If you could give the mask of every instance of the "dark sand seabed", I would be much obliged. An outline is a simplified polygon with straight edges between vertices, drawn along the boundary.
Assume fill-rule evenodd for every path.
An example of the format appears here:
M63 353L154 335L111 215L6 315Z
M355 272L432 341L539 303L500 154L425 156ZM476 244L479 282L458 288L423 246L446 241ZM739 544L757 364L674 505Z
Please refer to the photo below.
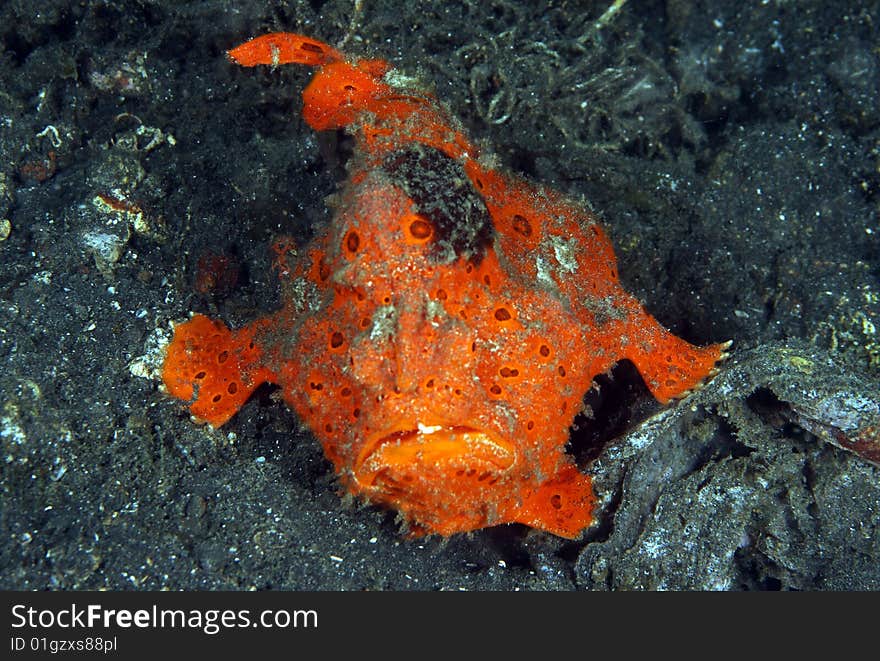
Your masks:
M880 468L880 355L880 6L875 2L630 1L602 20L611 2L161 1L83 2L7 0L0 5L0 483L0 587L8 589L845 589L880 589ZM596 415L573 431L571 451L592 474L600 501L597 524L575 542L511 525L452 538L406 538L390 512L342 499L318 443L265 387L220 431L193 424L183 406L160 393L154 371L172 322L199 310L238 324L279 304L269 245L282 232L303 241L331 218L324 202L342 175L347 143L318 137L298 118L306 69L243 70L225 60L225 49L274 29L303 32L357 55L383 57L427 82L504 166L585 199L603 220L617 250L622 281L666 327L696 344L734 339L734 352L719 376L691 398L665 409L655 403L630 365L621 365L586 399ZM236 277L200 280L198 262L222 254Z

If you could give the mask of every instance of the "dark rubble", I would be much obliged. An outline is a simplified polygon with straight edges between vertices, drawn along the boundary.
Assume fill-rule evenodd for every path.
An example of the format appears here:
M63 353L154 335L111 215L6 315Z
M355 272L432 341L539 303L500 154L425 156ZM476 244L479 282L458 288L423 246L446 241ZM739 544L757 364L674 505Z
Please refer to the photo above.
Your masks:
M880 424L880 248L880 117L878 7L872 2L747 3L630 1L605 23L600 18L611 3L411 2L334 2L50 2L36 14L30 2L10 0L0 7L0 490L0 587L8 589L803 589L880 589L879 472L875 464ZM298 116L306 69L241 70L228 63L223 51L251 36L279 29L304 32L359 55L386 57L433 88L503 165L589 201L615 242L623 281L664 325L694 343L734 339L734 354L718 377L690 399L661 410L626 364L604 377L586 400L594 414L572 431L572 453L594 473L601 504L599 523L580 540L566 541L511 525L447 539L407 539L390 513L341 499L316 441L265 388L221 431L198 426L158 389L155 371L171 322L196 311L218 315L234 325L278 304L269 248L279 234L304 242L331 214L324 203L344 173L346 139L315 135ZM214 274L199 264L223 263Z

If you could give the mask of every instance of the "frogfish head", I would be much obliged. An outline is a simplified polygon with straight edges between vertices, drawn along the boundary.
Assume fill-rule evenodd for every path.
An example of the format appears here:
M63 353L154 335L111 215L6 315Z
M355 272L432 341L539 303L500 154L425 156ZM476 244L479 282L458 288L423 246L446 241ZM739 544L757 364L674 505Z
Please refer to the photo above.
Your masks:
M348 189L340 215L303 272L326 295L320 311L303 321L292 351L307 384L284 395L317 435L351 491L399 509L415 530L448 534L516 520L566 535L576 534L590 519L592 493L587 478L578 473L564 451L569 426L590 383L576 376L577 343L558 336L558 328L577 325L559 301L505 270L492 241L491 227L446 228L440 213L413 199L413 190L383 172L371 173ZM483 222L478 212L469 213L476 223Z

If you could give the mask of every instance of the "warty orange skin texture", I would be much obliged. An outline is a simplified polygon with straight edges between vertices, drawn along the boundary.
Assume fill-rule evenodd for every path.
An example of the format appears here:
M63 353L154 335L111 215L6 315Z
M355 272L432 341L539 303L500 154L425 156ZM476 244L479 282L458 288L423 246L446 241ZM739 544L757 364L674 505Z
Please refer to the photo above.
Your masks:
M275 33L254 39L228 52L241 65L300 63L318 67L304 94L304 117L315 130L345 129L355 136L356 148L332 224L303 250L282 237L276 244L276 267L284 288L284 307L237 331L199 314L176 327L162 377L169 393L188 402L193 415L217 427L227 422L261 382L279 384L284 399L317 436L348 492L399 510L413 532L447 535L515 521L572 539L591 523L596 500L589 480L564 452L570 427L594 378L625 358L633 362L660 403L683 396L713 373L727 345L693 346L663 329L619 283L612 245L592 215L580 205L547 188L487 166L472 143L431 95L403 88L389 63L379 60L351 60L319 41L295 34Z

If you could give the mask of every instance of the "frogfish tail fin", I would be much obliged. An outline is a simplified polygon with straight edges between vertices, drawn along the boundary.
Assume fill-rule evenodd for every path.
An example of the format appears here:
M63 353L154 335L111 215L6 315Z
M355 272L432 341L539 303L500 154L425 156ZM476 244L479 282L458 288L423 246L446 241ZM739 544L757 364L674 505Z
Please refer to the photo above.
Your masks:
M264 35L250 40L228 51L227 55L233 61L242 66L297 64L319 66L343 60L343 55L330 46L320 41L296 33L278 32Z

